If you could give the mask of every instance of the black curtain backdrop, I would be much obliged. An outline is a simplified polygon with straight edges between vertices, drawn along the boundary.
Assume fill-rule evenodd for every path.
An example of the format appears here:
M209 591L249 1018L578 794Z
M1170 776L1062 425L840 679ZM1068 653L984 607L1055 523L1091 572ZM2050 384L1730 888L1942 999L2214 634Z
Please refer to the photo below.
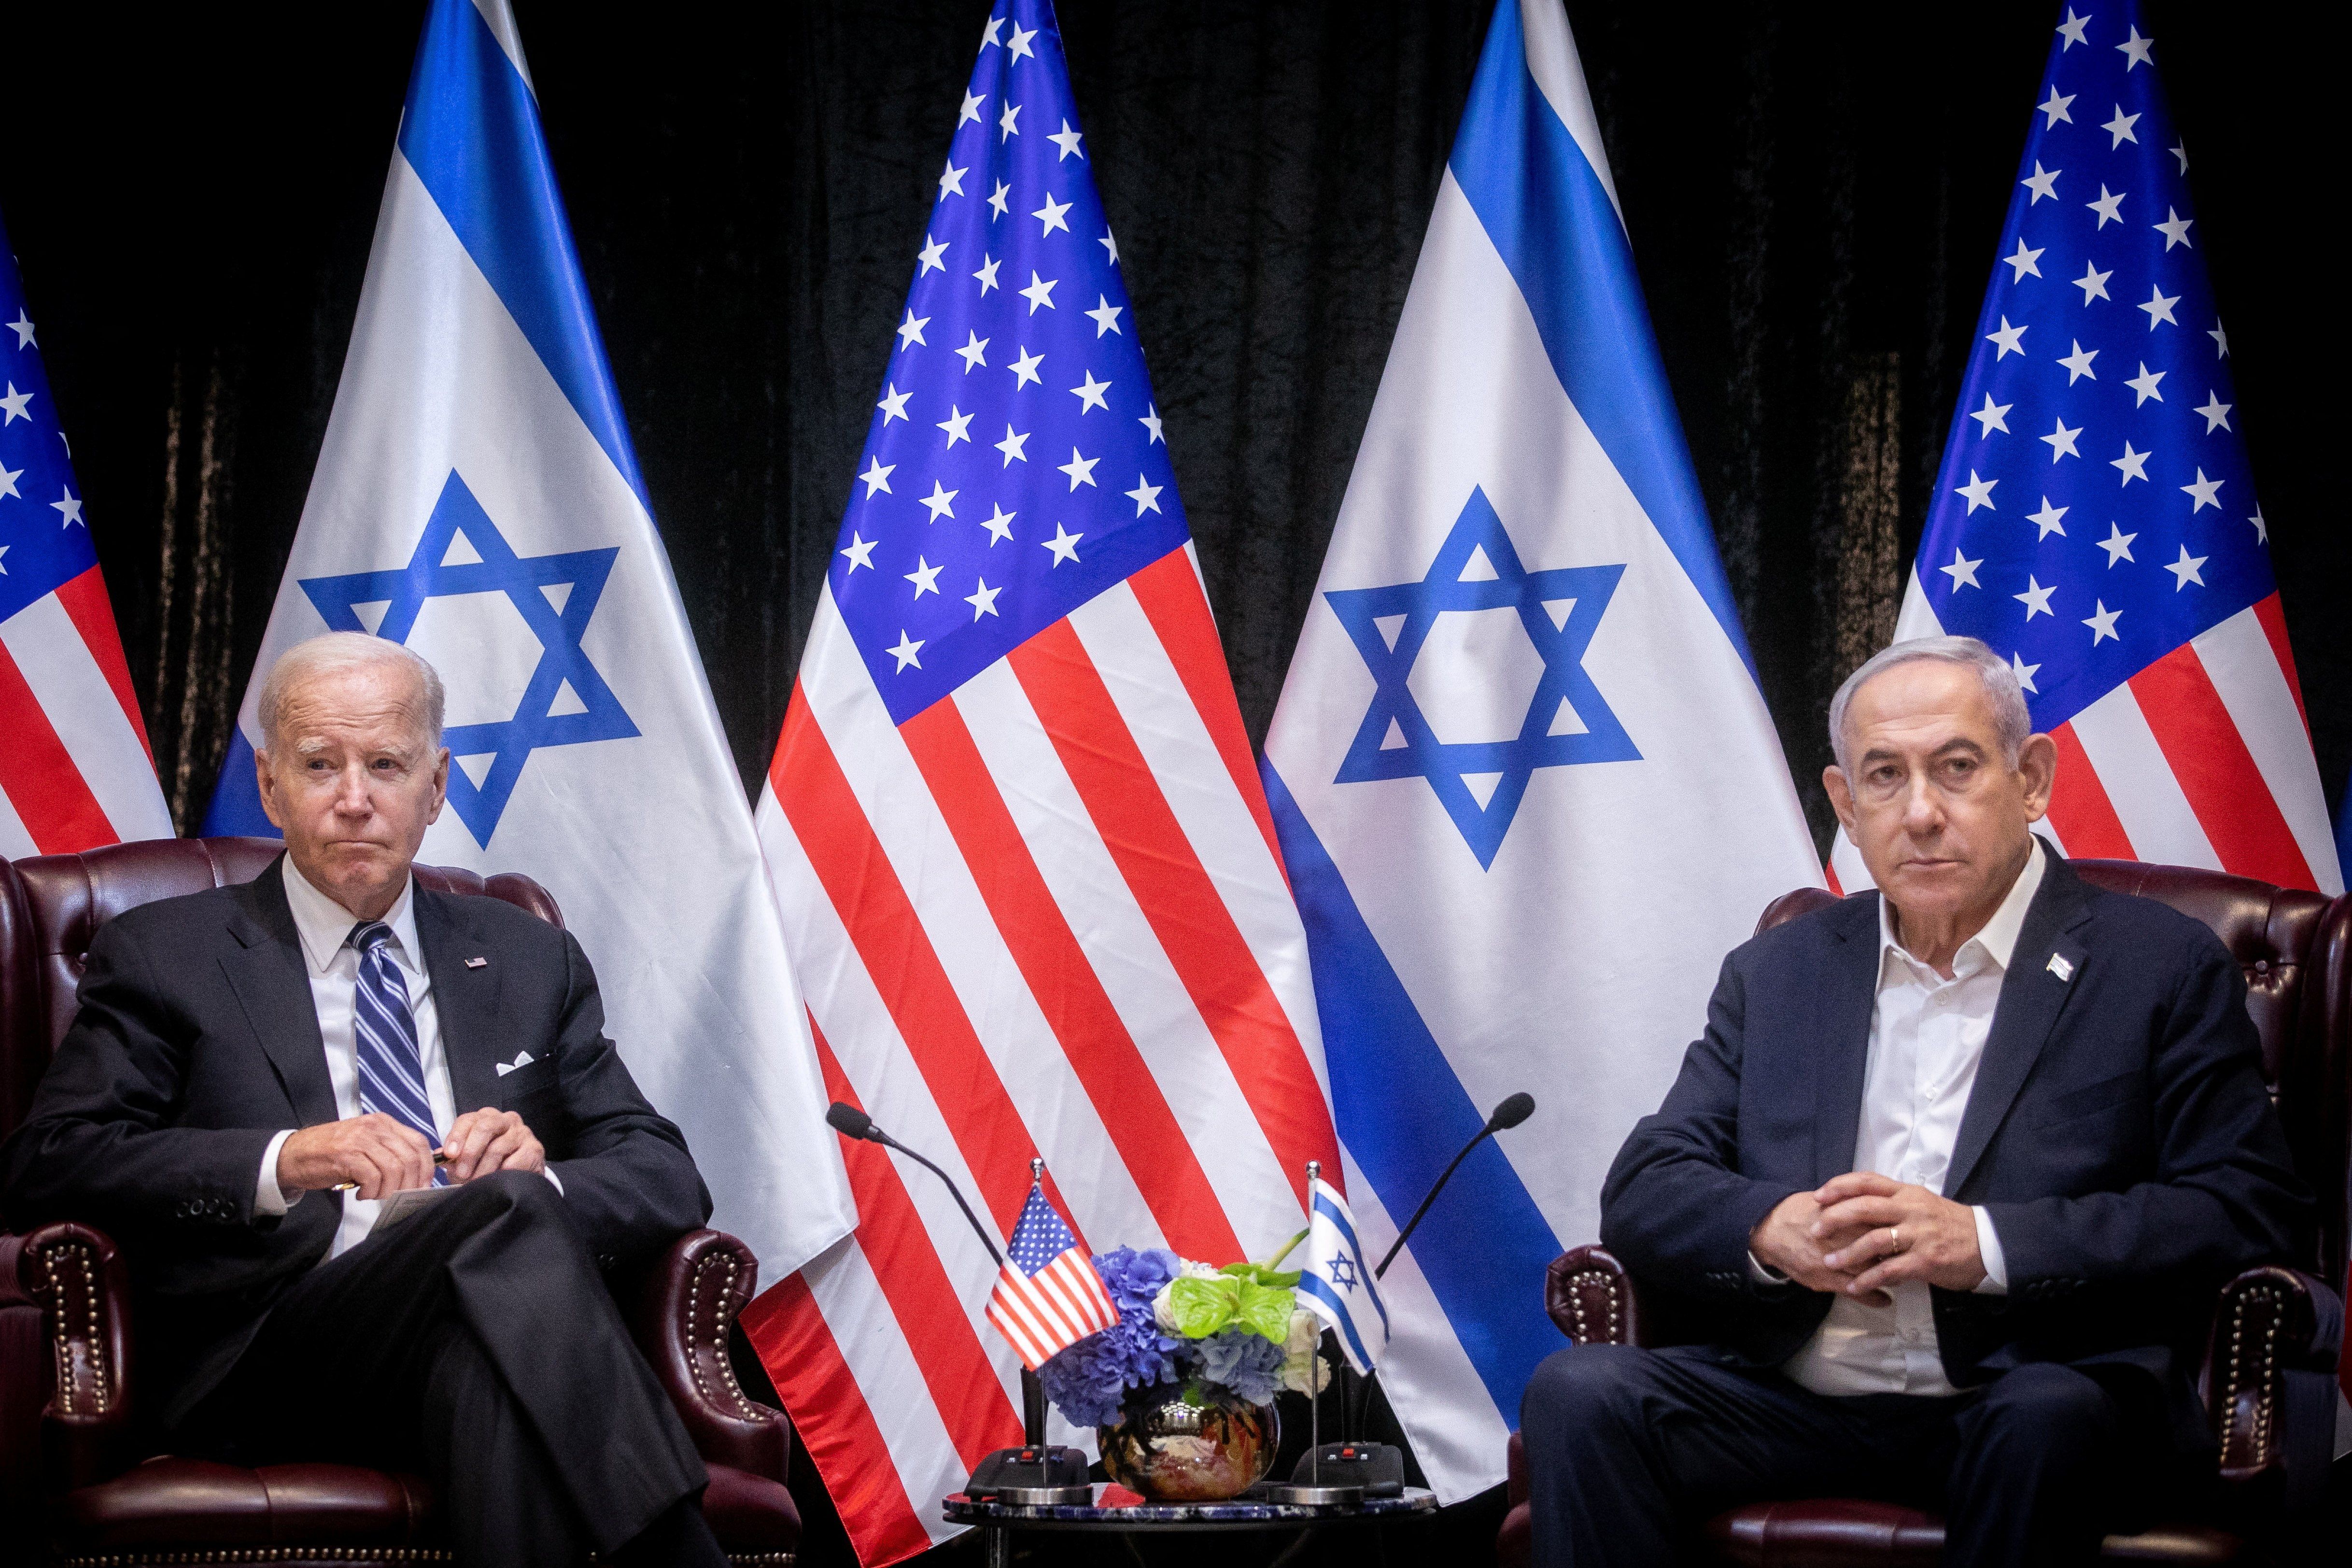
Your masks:
M2050 37L2053 6L1909 7L1783 0L1683 6L1571 0L1570 8L1670 376L1769 700L1812 822L1826 840L1823 713L1838 679L1887 636L1925 511ZM200 819L299 516L345 351L422 6L385 4L12 16L0 188L169 797L184 828ZM624 9L521 0L519 16L585 269L659 522L743 777L756 790L782 720L987 0L872 0ZM1076 94L1245 718L1259 737L1271 715L1412 272L1492 0L1204 0L1150 5L1068 0L1060 10ZM2338 615L2352 562L2318 459L2339 416L2344 312L2326 308L2324 178L2310 172L2334 89L2318 59L2249 10L2152 3L2149 26L2182 128L2326 785L2335 801L2352 761L2351 653Z
M1888 635L1927 501L2048 46L2054 5L1901 6L1797 0L1677 5L1570 0L1570 9L1674 389L1768 697L1813 825L1826 840L1824 711L1838 679ZM415 0L334 6L13 7L0 34L0 190L166 788L184 829L200 819L293 536L342 362L423 7ZM735 754L755 790L780 725L987 5L982 0L606 7L519 0L520 19L583 263L656 514ZM1187 0L1159 4L1066 0L1060 10L1078 102L1244 715L1257 738L1271 716L1413 267L1492 0ZM2335 79L2327 50L2276 12L2151 0L2148 26L2191 154L2200 245L2214 273L2326 787L2336 800L2352 758L2352 654L2339 613L2352 563L2323 456L2339 450L2345 333L2332 233Z

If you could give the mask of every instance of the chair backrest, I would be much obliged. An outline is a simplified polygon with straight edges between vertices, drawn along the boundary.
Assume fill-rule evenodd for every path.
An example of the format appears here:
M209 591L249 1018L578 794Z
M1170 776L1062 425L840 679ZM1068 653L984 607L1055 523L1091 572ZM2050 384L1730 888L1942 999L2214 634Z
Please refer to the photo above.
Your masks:
M153 900L250 881L259 875L284 847L277 840L246 837L140 841L72 854L0 861L0 1138L14 1131L27 1112L34 1090L74 1016L76 990L95 931L115 914ZM498 897L559 926L563 922L554 900L536 881L514 873L483 877L467 870L419 865L413 868L418 884L436 890Z
M2320 1279L2342 1280L2347 1258L2347 1155L2352 1155L2352 896L2336 899L2210 870L2110 860L2069 860L2069 868L2095 888L2157 900L2212 928L2242 969L2248 987L2248 1007L2260 1037L2264 1075L2298 1167L2319 1205L2316 1257L2304 1261ZM1822 889L1801 889L1776 900L1759 921L1759 931L1837 900Z

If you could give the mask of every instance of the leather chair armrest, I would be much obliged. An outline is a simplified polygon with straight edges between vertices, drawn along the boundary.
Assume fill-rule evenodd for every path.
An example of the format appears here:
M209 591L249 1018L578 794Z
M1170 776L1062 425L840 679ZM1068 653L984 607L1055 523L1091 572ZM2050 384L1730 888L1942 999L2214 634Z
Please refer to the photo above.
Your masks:
M2312 1361L2318 1313L2305 1279L2287 1268L2264 1267L2242 1273L2221 1289L2211 1331L2201 1390L2220 1446L2220 1474L2225 1482L2244 1483L2284 1468L2284 1416L2285 1370Z
M104 1479L122 1468L133 1415L128 1268L109 1237L87 1225L64 1221L41 1227L24 1237L16 1266L19 1287L41 1309L45 1342L52 1359L53 1387L43 1415L44 1461L53 1488L61 1492Z
M730 1358L730 1339L738 1315L757 1289L758 1260L748 1247L733 1236L702 1228L682 1237L658 1259L628 1304L630 1324L637 1344L669 1395L703 1459L782 1482L787 1479L792 1431L784 1413L747 1398L736 1379Z
M1578 1344L1643 1344L1640 1305L1633 1280L1614 1256L1596 1243L1572 1248L1552 1262L1547 1272L1545 1293L1546 1310L1562 1332Z

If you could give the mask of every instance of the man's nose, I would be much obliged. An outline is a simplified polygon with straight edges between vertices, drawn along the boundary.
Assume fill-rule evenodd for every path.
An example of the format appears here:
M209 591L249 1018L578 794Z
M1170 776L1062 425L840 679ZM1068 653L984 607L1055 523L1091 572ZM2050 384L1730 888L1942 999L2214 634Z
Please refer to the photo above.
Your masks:
M1906 793L1904 818L1906 826L1915 834L1934 832L1942 826L1943 815L1939 795L1927 778L1922 776L1912 779Z
M344 770L339 776L334 805L337 812L352 816L364 816L372 814L373 807L368 790L368 781L363 769L353 767Z

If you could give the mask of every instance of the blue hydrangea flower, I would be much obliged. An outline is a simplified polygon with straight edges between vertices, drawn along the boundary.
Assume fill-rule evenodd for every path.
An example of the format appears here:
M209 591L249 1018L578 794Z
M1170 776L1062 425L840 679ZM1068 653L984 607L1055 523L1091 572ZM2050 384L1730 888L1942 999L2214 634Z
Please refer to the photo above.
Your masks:
M1244 1401L1259 1405L1273 1401L1286 1353L1284 1346L1249 1330L1235 1327L1223 1330L1192 1344L1200 1361L1196 1375L1202 1381L1223 1384Z

